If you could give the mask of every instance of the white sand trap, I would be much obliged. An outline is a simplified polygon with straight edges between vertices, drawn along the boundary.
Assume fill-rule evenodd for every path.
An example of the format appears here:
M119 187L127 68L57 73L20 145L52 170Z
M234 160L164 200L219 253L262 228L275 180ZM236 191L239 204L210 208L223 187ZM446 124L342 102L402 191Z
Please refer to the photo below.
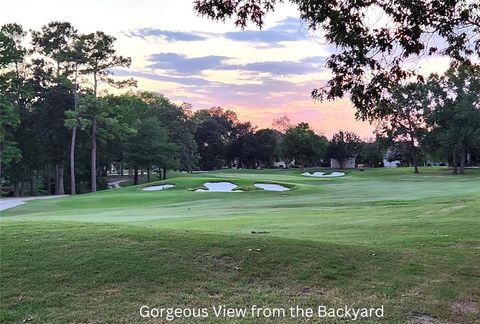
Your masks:
M255 187L263 189L267 191L286 191L290 190L290 189L281 185L275 184L270 184L258 183L254 185Z
M194 191L197 192L241 192L241 190L233 190L238 186L234 184L229 182L208 182L203 185L208 189L198 189Z
M312 174L308 172L305 172L301 174L304 176L316 177L320 177L324 176L324 172L316 172L312 173Z
M329 175L326 176L334 177L343 176L346 174L342 172L333 172Z
M153 186L142 188L143 191L155 191L169 189L175 187L175 185L166 184L164 185Z
M346 174L342 172L332 172L331 174L327 175L323 172L315 172L311 174L312 173L306 172L301 174L304 176L315 177L336 177L343 176Z

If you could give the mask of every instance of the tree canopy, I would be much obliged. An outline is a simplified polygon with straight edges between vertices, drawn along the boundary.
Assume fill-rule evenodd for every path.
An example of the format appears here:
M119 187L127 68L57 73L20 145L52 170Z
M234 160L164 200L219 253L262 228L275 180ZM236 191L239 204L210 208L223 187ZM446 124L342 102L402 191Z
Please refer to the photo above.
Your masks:
M297 7L301 17L311 30L319 31L329 43L335 46L336 52L327 59L327 67L332 70L333 76L325 86L312 90L312 96L316 99L335 99L349 95L357 111L357 118L373 120L387 113L390 99L390 89L400 83L417 75L417 71L406 63L424 56L444 55L450 57L452 61L459 63L468 61L480 56L480 2L468 0L419 0L415 1L405 0L338 1L334 0L318 1L290 0ZM215 20L224 20L231 17L237 26L245 28L249 21L261 29L267 14L273 11L282 0L194 0L194 8L199 14Z
M333 158L338 160L341 169L345 168L345 159L352 157L356 157L360 153L361 147L361 140L359 136L353 132L345 131L342 130L337 133L333 135L329 148L329 155Z
M321 160L325 152L328 145L328 140L323 136L317 135L310 127L308 123L301 123L296 126L289 128L286 133L281 142L281 151L282 156L290 159L294 159L296 164L302 167L309 164L311 165Z

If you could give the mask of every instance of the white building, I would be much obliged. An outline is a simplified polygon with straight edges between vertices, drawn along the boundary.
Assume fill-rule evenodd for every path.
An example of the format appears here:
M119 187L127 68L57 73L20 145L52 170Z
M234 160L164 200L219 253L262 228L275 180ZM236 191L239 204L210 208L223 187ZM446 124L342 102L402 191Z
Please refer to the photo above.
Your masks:
M384 156L383 162L383 166L389 168L395 168L399 166L400 166L401 162L397 160L391 161L387 161L389 160L385 157Z
M273 164L274 167L277 168L289 168L295 165L295 160L290 161L286 161L280 160L282 161L275 161ZM288 162L288 166L287 164Z
M395 168L400 166L401 164L402 163L398 160L389 160L394 157L395 151L392 149L388 149L386 153L384 154L383 159L383 166L387 168Z

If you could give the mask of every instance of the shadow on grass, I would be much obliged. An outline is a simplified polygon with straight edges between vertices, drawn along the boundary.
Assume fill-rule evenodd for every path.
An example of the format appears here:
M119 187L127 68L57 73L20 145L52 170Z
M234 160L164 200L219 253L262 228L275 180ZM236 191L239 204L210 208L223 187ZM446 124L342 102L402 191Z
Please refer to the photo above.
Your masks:
M350 245L254 236L216 235L193 231L169 231L137 226L58 223L12 223L1 226L1 322L20 322L27 319L36 322L126 322L139 321L138 309L142 305L192 307L210 307L218 304L241 307L255 304L279 307L328 305L332 306L371 307L385 305L387 318L393 321L400 321L417 312L427 313L446 318L452 315L446 311L448 299L439 296L448 291L452 300L459 298L458 289L464 289L469 283L459 275L452 284L446 274L454 271L440 267L437 258L405 253L399 249L381 250Z

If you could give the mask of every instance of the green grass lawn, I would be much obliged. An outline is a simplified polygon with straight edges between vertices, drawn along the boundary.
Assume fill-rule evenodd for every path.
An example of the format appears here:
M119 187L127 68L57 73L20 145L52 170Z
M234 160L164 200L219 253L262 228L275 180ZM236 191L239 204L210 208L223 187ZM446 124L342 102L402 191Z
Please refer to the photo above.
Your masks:
M176 188L163 191L144 192L141 185L54 200L29 201L25 205L3 212L0 218L1 232L0 293L1 299L0 322L63 323L142 322L138 309L143 305L158 307L209 307L213 305L281 307L325 305L331 307L378 307L384 304L385 322L401 323L421 318L456 323L479 323L480 312L480 170L467 170L467 175L453 175L446 168L423 168L420 175L414 175L410 168L356 171L339 178L311 178L301 176L302 170L235 170L190 174L172 174L170 179L156 183L175 184ZM208 181L231 181L246 191L239 193L198 193L193 191ZM285 192L267 192L253 187L256 182L279 183L292 189ZM276 322L293 322L291 318L275 318ZM208 321L224 322L209 316Z

